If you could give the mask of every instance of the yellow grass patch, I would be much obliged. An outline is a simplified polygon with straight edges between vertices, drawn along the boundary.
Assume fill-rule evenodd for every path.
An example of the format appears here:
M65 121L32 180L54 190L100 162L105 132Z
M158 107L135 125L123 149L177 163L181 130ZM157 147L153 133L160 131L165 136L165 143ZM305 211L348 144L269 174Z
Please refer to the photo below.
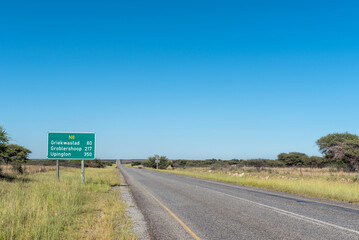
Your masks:
M90 168L86 169L86 184L81 184L80 169L70 168L62 168L60 174L60 181L56 180L55 172L45 172L33 174L25 176L18 176L12 181L0 180L0 230L0 239L98 239L136 239L131 231L131 223L126 216L126 206L121 200L121 196L114 186L120 185L121 181L118 170L113 167L108 167L104 169L98 169Z
M24 173L28 173L29 174L43 172L52 171L56 169L56 166L50 166L32 165L23 165ZM9 175L17 174L17 172L13 170L12 166L10 165L0 165L1 171L4 174L11 174Z

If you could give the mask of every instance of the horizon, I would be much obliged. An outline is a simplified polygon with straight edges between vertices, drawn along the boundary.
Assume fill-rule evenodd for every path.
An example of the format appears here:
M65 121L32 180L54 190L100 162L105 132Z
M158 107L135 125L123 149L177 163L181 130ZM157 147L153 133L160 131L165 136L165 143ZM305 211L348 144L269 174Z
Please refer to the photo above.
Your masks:
M158 153L172 159L275 159L279 153L302 152L310 156L321 156L315 143L317 139L330 133L345 132L359 134L358 127L359 114L356 110L359 99L359 40L357 12L359 5L356 1L330 3L323 1L293 3L285 1L265 2L228 1L168 2L164 1L100 2L76 1L3 2L0 9L1 29L3 35L0 39L0 76L3 104L0 122L11 138L11 142L32 150L31 159L46 159L47 147L47 132L96 132L97 159L145 159Z

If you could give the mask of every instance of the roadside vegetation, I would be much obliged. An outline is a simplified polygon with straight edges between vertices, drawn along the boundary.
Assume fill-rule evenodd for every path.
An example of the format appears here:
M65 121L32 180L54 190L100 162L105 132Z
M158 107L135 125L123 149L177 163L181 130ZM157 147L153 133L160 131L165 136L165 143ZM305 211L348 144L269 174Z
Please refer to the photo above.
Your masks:
M99 168L103 168L107 166L111 166L115 164L115 160L106 160L106 161L98 159L93 159L95 160L85 160L84 163L85 163L85 167ZM50 166L56 166L56 160L28 160L25 165L31 165ZM73 167L80 168L81 166L81 161L77 160L60 160L60 166L69 167Z
M298 152L280 153L276 159L251 159L245 160L241 159L223 160L219 159L195 160L186 160L184 159L170 160L165 156L160 157L159 169L176 168L201 167L222 167L235 165L239 167L256 167L258 170L264 167L270 167L281 168L285 167L310 168L323 168L328 167L349 172L359 172L359 136L348 133L335 133L333 134L329 134L321 138L316 141L319 151L324 156L308 156L307 154ZM141 162L135 161L131 163L132 166L141 165L150 168L156 168L155 157L149 157L147 161Z
M160 156L159 159L158 168L161 169L167 169L170 165L171 167L172 162L165 156ZM148 160L143 162L143 166L151 168L156 168L157 166L156 161L155 163L156 158L154 155L153 157L149 157ZM138 166L142 163L138 162L134 162L130 165L134 166Z
M131 229L132 224L126 215L126 205L122 201L118 188L121 184L121 179L117 169L113 166L113 162L104 162L97 159L84 162L87 167L85 184L81 184L80 161L61 161L60 181L57 181L55 173L55 161L30 161L27 156L32 152L25 147L9 143L10 139L4 129L0 126L0 240L26 239L24 240L43 239L136 239Z
M30 150L22 146L14 144L9 144L10 138L5 130L1 125L0 127L0 164L4 164L8 166L10 165L13 169L14 170L21 174L24 170L23 171L22 165L28 160L28 156L31 152ZM1 175L1 167L0 169L0 177Z
M317 140L316 143L323 156L309 156L301 152L280 153L276 160L266 159L258 159L242 160L238 159L226 160L217 159L199 160L181 160L183 159L169 161L166 157L161 157L164 161L160 171L182 175L219 181L263 188L279 191L309 196L342 201L359 204L359 182L358 178L359 164L359 136L348 133L336 133L329 134ZM144 167L155 168L154 158L152 157L143 163ZM132 163L132 165L138 165L141 163Z
M52 166L36 165L24 165L26 164L22 165L23 173L24 174L30 174L44 172L50 171L54 171L56 168L56 166ZM13 167L9 165L2 165L1 167L2 171L2 175L0 178L7 178L9 181L9 178L13 177L19 174L19 172L15 169L11 168Z
M126 206L121 200L120 192L116 189L121 183L120 177L115 167L100 168L86 168L86 183L81 185L80 176L80 169L70 168L63 168L61 172L60 181L57 181L53 171L30 174L15 175L11 180L5 179L0 180L0 229L0 239L113 239L135 239L131 229L131 222L126 216Z

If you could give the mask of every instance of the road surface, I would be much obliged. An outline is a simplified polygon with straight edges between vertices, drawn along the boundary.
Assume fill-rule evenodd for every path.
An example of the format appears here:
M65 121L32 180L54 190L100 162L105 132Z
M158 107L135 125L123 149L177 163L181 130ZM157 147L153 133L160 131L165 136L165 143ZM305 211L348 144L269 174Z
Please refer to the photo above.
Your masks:
M147 223L152 239L172 240L177 239L212 239L216 240L233 239L333 239L359 239L359 206L333 201L304 197L267 190L187 177L141 169L130 168L121 166L121 170Z

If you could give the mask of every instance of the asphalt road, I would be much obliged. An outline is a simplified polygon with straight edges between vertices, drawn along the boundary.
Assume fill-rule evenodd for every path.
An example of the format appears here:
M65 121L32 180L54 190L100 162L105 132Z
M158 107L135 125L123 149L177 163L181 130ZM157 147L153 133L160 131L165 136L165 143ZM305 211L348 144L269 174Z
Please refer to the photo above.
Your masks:
M121 170L147 223L152 239L164 239L168 240L179 239L213 239L217 240L228 239L352 239L359 239L359 206L333 201L304 197L255 188L181 176L140 169L130 168L121 166Z

